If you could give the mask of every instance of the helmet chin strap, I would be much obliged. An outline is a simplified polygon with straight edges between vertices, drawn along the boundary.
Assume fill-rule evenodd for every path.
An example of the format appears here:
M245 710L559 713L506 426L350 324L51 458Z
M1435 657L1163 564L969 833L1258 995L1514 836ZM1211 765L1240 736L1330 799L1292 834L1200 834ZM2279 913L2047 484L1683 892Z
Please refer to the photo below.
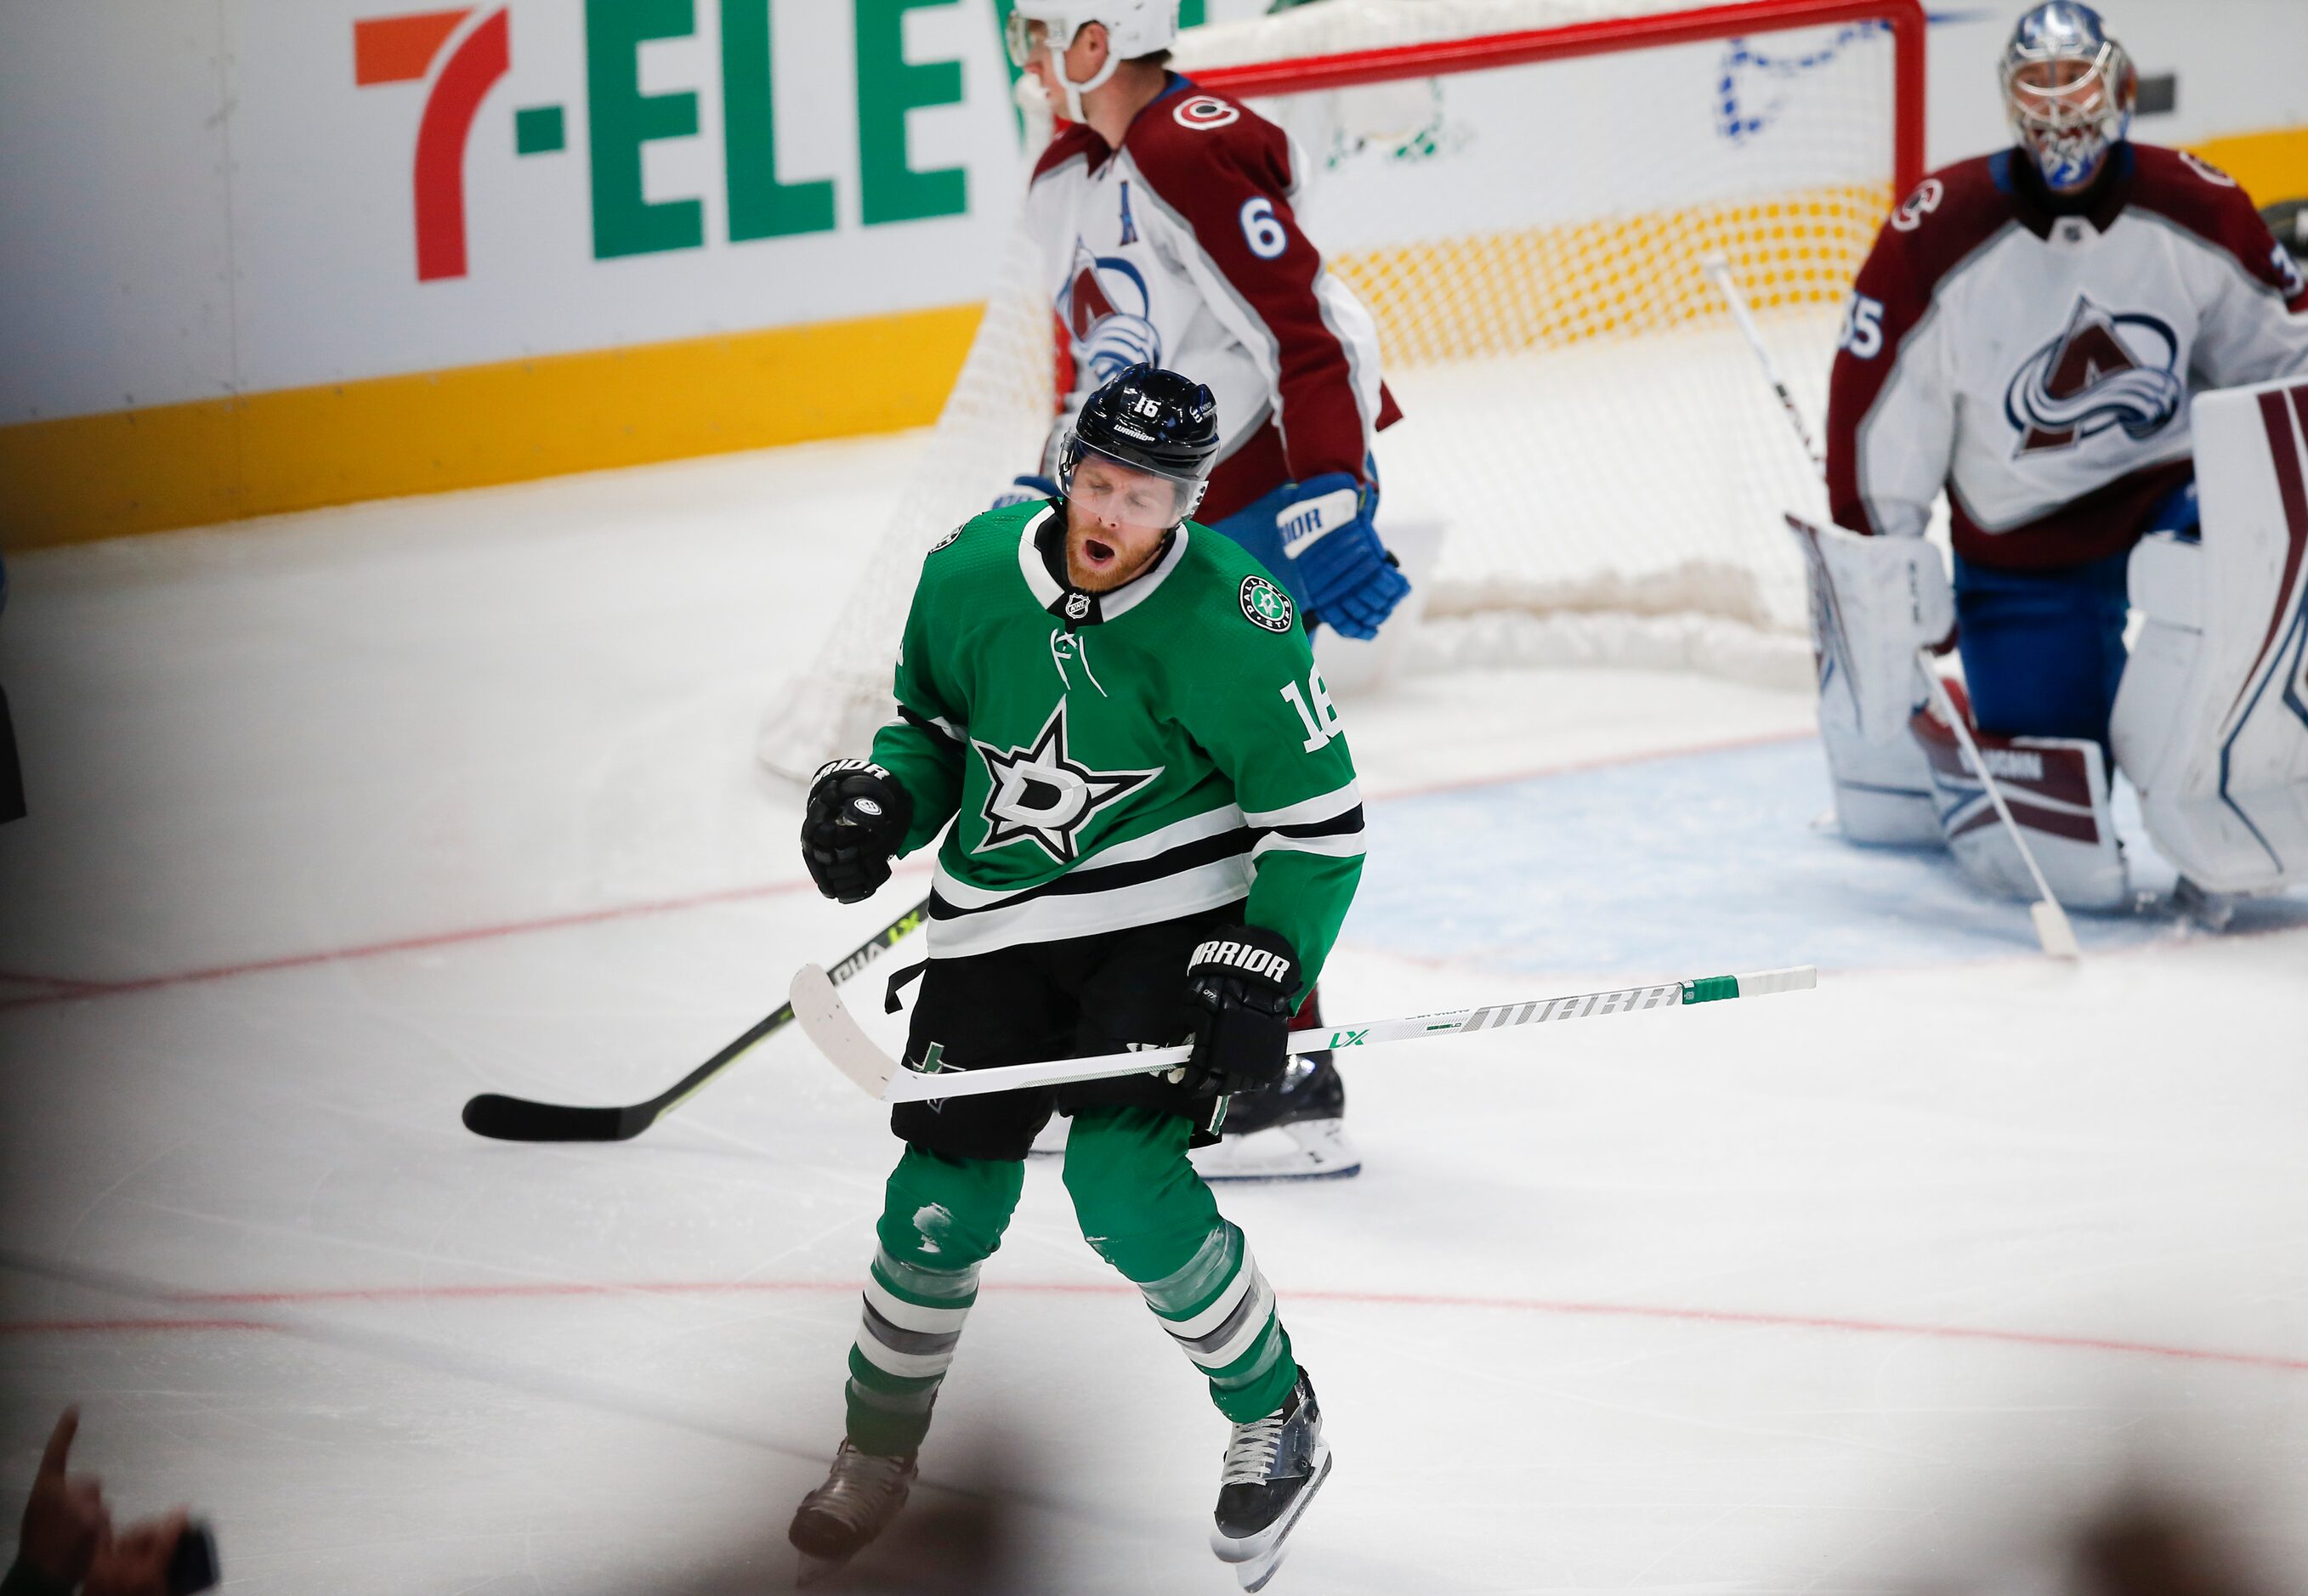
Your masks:
M1067 119L1076 123L1087 123L1082 103L1082 96L1102 86L1112 78L1121 63L1119 56L1113 51L1110 33L1107 57L1103 64L1089 79L1078 83L1068 77L1063 54L1054 47L1049 47L1049 59L1064 97Z

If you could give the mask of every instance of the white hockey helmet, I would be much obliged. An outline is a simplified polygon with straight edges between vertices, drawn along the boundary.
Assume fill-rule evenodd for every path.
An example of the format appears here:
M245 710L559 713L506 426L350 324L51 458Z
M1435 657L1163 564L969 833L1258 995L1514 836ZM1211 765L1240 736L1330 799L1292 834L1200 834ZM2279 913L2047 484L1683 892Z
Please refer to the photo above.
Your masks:
M1178 31L1179 0L1013 0L1005 30L1012 64L1022 71L1037 50L1048 45L1055 72L1065 92L1069 119L1082 120L1081 96L1105 84L1123 62L1166 50L1175 43ZM1088 80L1077 83L1067 77L1062 57L1083 27L1094 21L1104 26L1109 38L1107 62Z
M2074 192L2097 179L2113 147L2126 138L2137 93L2137 73L2126 51L2108 34L2098 13L2080 0L2045 0L2021 15L2005 48L1999 73L2013 133L2054 192Z

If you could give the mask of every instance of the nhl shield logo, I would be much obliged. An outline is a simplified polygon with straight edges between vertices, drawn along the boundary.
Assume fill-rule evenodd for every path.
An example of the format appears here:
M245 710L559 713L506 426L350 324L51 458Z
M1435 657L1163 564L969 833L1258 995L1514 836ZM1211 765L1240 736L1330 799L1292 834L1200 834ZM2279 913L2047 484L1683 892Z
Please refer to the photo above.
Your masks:
M1269 579L1260 576L1244 578L1240 589L1240 603L1243 615L1254 625L1271 632L1288 632L1295 622L1294 605L1288 596Z

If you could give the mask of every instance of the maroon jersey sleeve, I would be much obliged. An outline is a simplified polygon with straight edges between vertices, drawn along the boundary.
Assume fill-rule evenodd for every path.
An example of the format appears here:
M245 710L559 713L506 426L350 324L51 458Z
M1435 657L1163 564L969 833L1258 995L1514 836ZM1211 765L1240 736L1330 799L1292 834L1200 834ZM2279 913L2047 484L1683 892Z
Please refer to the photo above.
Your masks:
M2293 314L2308 313L2308 283L2287 251L2278 243L2241 184L2191 152L2135 142L2136 174L2129 202L2157 215L2234 258L2247 275L2277 292Z
M1827 482L1830 512L1837 524L1861 534L1922 530L1913 515L1914 500L1925 487L1921 479L1891 485L1872 457L1892 442L1869 437L1869 424L1887 409L1895 388L1906 417L1933 416L1946 425L1915 429L1927 437L1951 436L1953 393L1941 391L1933 373L1902 359L1929 314L1939 284L2011 219L2011 203L1995 185L1987 157L1938 171L1926 178L1892 211L1853 285L1830 375L1827 426Z
M1322 256L1297 223L1289 200L1295 187L1288 140L1281 129L1230 100L1184 84L1138 116L1125 146L1156 199L1178 220L1230 304L1213 306L1222 320L1248 323L1254 354L1262 343L1276 367L1277 414L1290 476L1300 481L1330 471L1363 478L1374 416L1365 416L1356 366L1377 362L1374 338L1365 348L1340 322L1338 285L1326 283ZM1356 305L1351 313L1368 321Z

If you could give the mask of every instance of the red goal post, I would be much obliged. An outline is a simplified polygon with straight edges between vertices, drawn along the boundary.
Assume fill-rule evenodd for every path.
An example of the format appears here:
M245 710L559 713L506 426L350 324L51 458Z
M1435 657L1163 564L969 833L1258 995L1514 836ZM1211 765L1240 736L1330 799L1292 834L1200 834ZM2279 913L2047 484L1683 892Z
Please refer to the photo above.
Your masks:
M1925 175L1928 14L1922 0L1749 0L1737 4L1605 19L1455 39L1440 39L1288 60L1205 67L1194 73L1196 82L1236 99L1341 89L1400 79L1562 60L1643 47L1702 42L1798 27L1875 21L1889 28L1893 40L1893 189L1901 195L1913 189Z

